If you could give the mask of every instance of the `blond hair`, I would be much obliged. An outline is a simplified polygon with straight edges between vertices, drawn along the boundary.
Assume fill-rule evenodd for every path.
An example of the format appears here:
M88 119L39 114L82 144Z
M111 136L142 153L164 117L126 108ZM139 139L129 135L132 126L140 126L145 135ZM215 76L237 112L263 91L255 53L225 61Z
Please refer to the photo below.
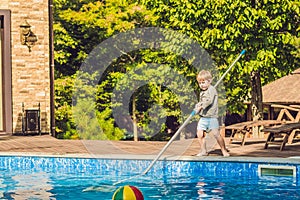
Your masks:
M210 83L212 80L212 76L210 72L206 70L201 70L198 74L196 78L198 82L208 80Z

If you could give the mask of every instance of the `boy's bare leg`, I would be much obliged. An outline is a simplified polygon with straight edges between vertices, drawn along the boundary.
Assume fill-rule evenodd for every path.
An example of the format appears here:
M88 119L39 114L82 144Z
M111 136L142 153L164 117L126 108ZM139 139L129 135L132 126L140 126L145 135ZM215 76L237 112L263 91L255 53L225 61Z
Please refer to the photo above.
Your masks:
M230 155L227 151L225 144L225 142L223 138L220 134L219 129L214 129L213 128L212 133L216 139L221 149L223 156L226 157L230 156Z
M200 147L200 151L198 155L197 153L197 156L204 156L208 155L206 148L205 140L204 136L205 138L204 131L202 130L198 130L197 132L197 136L199 143Z

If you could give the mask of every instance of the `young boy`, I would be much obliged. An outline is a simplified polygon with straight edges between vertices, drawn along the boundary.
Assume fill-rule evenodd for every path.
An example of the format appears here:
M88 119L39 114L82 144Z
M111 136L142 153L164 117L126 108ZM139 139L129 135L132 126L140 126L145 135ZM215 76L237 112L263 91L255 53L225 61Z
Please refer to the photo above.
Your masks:
M224 157L230 156L226 149L224 140L219 131L218 112L218 95L216 89L211 85L212 77L211 73L206 70L201 70L197 76L197 80L201 89L199 102L196 106L196 110L199 114L201 118L200 119L197 126L197 135L201 150L197 156L205 156L209 154L206 149L205 138L205 132L211 131L218 143L221 148L222 153Z

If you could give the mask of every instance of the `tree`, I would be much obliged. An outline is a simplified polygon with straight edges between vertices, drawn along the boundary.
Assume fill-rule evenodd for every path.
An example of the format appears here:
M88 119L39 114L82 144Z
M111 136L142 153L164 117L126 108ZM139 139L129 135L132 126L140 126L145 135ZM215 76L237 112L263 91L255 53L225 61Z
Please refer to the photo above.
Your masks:
M230 111L239 112L244 112L244 106L243 102L250 99L250 72L259 70L261 74L262 85L266 84L291 72L299 66L299 11L300 5L299 1L288 0L272 1L265 0L261 1L230 0L224 1L192 1L176 0L172 1L152 0L144 0L139 2L147 6L148 9L154 10L159 17L158 24L160 26L177 30L187 34L192 38L195 38L210 54L217 64L218 68L221 73L225 71L238 53L243 49L247 50L245 59L241 59L224 81L226 89L227 106Z

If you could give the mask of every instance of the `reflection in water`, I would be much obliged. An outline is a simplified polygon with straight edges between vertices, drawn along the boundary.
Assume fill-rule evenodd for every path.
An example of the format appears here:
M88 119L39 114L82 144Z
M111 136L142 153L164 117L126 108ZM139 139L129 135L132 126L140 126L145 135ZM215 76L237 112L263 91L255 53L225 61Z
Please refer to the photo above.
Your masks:
M5 186L4 181L1 177L0 181L0 199L3 199L5 195L4 193L5 192L1 190L2 188L6 188L6 184Z
M199 195L198 199L205 199L216 200L223 199L223 196L224 192L223 188L225 185L226 184L221 182L219 183L215 183L209 184L209 185L202 181L201 181L197 183L196 188L198 188L198 195Z
M12 177L12 179L16 182L15 186L15 190L13 194L11 194L12 198L16 200L33 199L54 199L52 194L49 192L52 188L48 174L44 172L37 172L39 173L27 174L19 174Z

